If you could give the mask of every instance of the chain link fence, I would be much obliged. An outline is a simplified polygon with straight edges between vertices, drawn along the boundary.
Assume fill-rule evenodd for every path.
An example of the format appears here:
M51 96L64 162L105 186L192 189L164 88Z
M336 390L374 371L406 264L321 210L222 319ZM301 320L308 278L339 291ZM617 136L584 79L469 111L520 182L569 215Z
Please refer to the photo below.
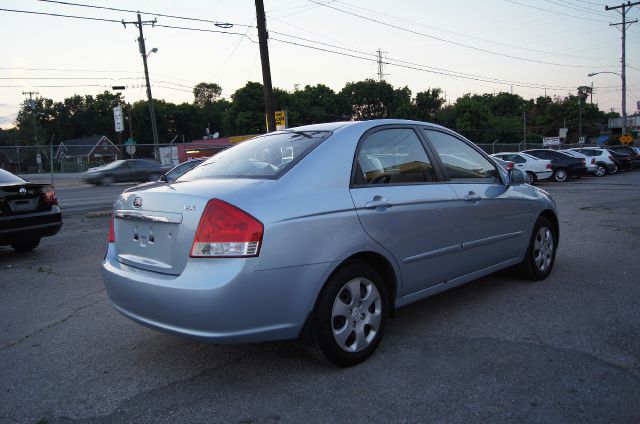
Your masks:
M94 145L52 146L46 145L0 146L0 167L13 173L25 173L29 174L42 173L81 173L92 167L100 166L118 159L141 159L154 160L167 167L174 166L187 158L179 156L177 145L173 144L159 144L156 152L153 144L118 145L101 142ZM478 144L479 147L489 154L504 152L521 151L529 149L546 148L540 143L506 143ZM576 147L587 147L596 146L592 144L561 144L552 148L557 149L566 149Z
M166 167L179 164L178 150L176 145L160 144L156 150L154 144L117 145L103 142L94 145L52 146L46 145L0 146L0 168L4 169L13 173L24 173L28 174L43 173L81 173L92 167L100 166L118 159L145 159L155 161Z

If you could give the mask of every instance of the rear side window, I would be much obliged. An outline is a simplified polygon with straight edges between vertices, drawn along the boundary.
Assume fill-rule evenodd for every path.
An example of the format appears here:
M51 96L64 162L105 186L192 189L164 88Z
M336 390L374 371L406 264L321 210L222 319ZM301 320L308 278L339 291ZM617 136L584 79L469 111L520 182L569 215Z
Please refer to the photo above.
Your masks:
M422 183L435 181L435 176L432 165L420 140L414 130L405 128L383 129L368 136L362 143L358 152L355 180L355 185Z
M178 181L190 181L205 178L251 178L276 179L290 168L315 147L331 135L330 131L285 131L253 138L223 151L209 159L196 168L179 178Z
M499 182L500 180L498 172L494 165L480 153L463 141L448 134L437 131L429 130L424 130L429 140L438 154L451 180L457 182Z

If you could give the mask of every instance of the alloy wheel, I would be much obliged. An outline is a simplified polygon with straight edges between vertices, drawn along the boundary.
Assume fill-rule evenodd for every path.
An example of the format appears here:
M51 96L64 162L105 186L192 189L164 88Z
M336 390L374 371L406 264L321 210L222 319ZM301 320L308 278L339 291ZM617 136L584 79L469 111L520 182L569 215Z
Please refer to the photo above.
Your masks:
M534 262L537 269L541 272L545 272L550 267L553 260L554 248L554 243L553 234L550 228L543 226L538 231L535 238L533 248Z
M340 348L347 352L359 352L368 347L375 339L380 327L382 315L382 302L380 294L373 282L363 277L358 277L347 282L339 291L334 301L331 317L331 326L334 339Z

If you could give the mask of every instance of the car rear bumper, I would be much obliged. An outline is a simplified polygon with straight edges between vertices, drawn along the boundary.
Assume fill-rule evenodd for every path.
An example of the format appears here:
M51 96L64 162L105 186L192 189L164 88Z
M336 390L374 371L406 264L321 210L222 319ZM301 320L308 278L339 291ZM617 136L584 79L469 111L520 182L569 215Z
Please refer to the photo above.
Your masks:
M572 176L580 176L584 175L587 171L587 168L583 166L584 167L578 167L570 168L569 171L569 175Z
M316 297L333 264L320 264L256 271L257 258L243 259L191 259L181 275L168 275L132 267L118 262L114 245L110 244L102 269L104 283L109 297L115 308L125 316L146 326L168 333L219 343L255 342L297 338L315 302Z
M55 235L60 229L62 225L61 212L59 206L53 206L51 211L43 212L37 212L19 215L0 216L0 245L9 245Z
M551 178L553 174L553 171L549 170L549 171L536 172L536 176L538 180L545 180Z

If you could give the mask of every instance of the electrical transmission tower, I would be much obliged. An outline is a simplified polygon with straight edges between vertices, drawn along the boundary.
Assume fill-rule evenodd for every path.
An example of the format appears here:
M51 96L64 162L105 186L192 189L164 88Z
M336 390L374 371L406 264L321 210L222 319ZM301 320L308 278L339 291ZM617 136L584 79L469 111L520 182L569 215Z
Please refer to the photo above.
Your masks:
M377 51L377 55L378 73L377 73L379 81L383 81L385 76L389 75L384 73L384 65L386 64L383 59L383 55L385 55L389 52L384 52L379 49Z

